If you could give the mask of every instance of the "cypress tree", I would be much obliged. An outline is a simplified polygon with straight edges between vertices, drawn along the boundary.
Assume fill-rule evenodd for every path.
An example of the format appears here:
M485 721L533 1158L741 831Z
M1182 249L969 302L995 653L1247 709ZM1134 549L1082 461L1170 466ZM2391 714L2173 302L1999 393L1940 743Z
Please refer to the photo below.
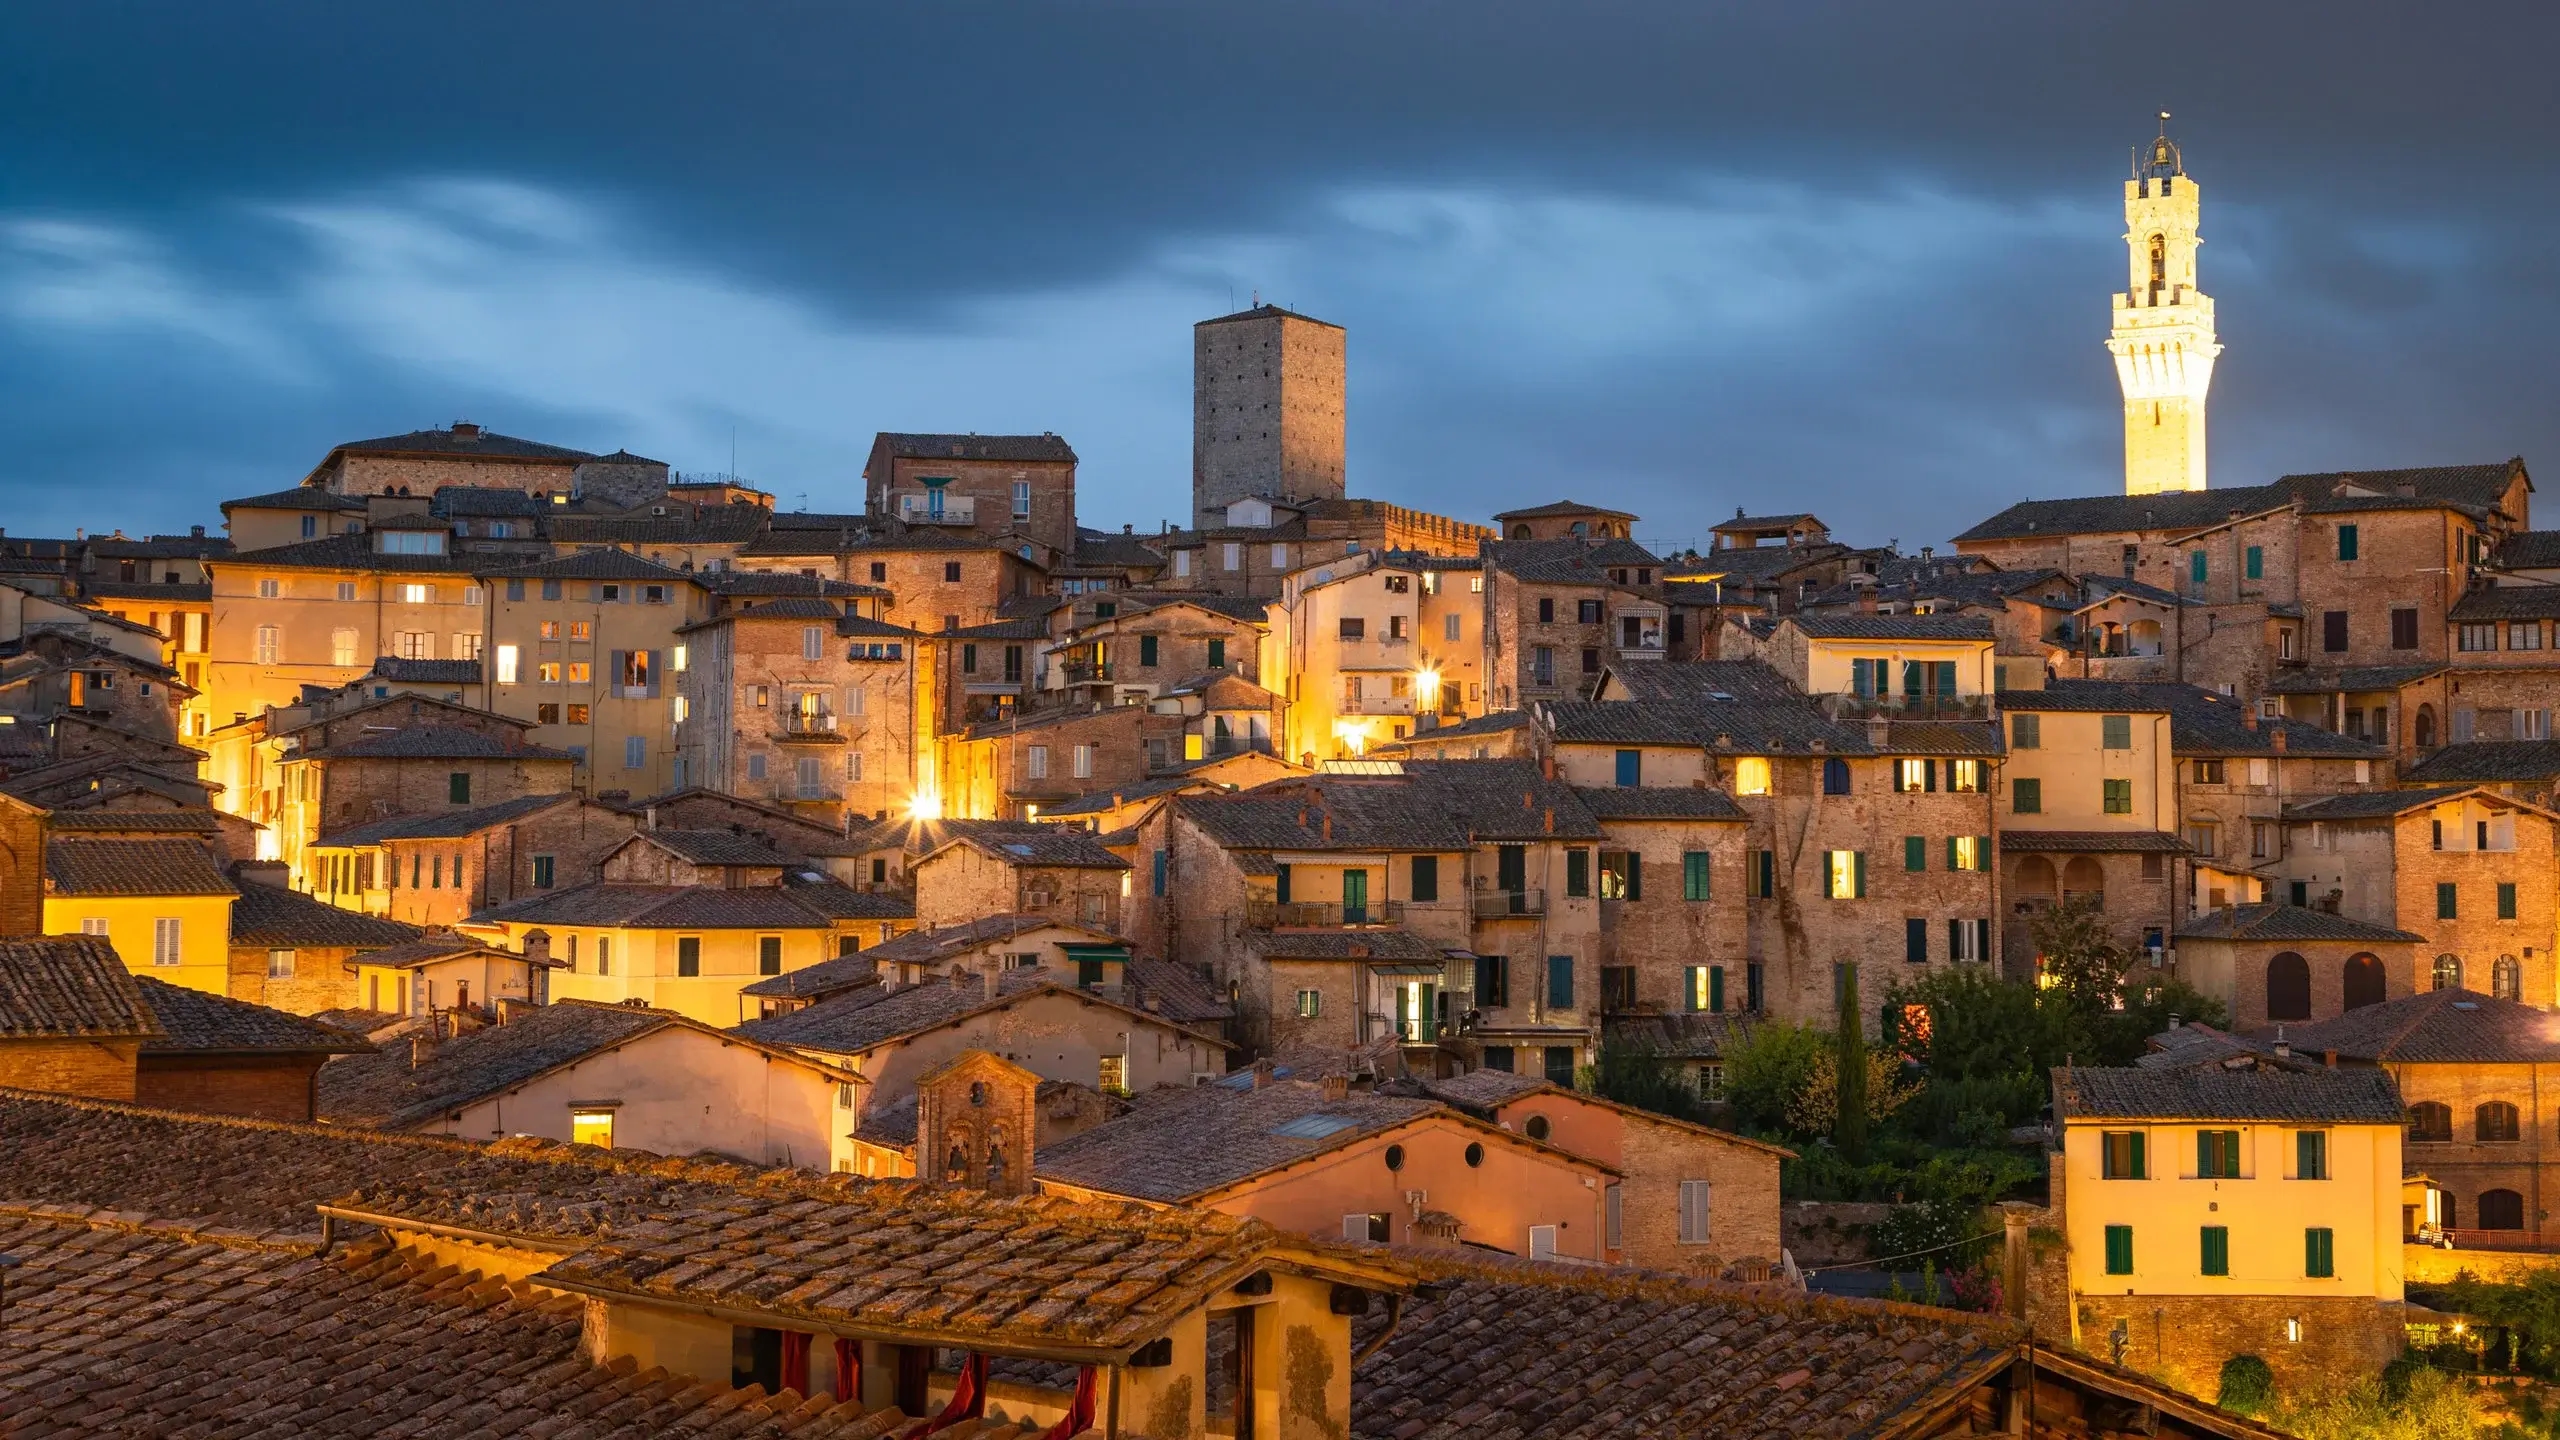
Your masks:
M1863 1163L1868 1135L1867 1059L1856 961L1841 964L1836 1042L1837 1100L1834 1141L1839 1152L1853 1163Z

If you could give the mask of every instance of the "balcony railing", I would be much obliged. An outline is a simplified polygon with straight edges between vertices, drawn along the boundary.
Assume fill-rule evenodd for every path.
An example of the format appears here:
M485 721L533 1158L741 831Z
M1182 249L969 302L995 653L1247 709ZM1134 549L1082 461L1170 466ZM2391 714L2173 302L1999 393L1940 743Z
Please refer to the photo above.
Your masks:
M1279 929L1356 928L1400 924L1404 918L1404 902L1396 900L1374 900L1357 907L1348 907L1336 902L1257 901L1248 901L1248 924L1254 928Z
M1346 715L1366 715L1409 716L1415 714L1415 699L1409 694L1402 696L1365 695L1358 698L1345 697L1339 702L1338 713Z
M796 711L786 711L779 717L778 736L785 741L806 741L824 743L842 743L846 736L839 730L839 718L831 712L808 713Z
M1060 669L1064 683L1070 685L1088 683L1110 682L1113 678L1113 662L1069 661L1061 664Z
M1437 1018L1406 1017L1401 1018L1384 1012L1370 1012L1365 1018L1369 1038L1392 1036L1404 1044L1435 1044L1444 1026Z
M1480 921L1543 916L1546 912L1546 896L1543 890L1535 889L1479 891L1471 897L1473 918Z
M787 804L828 803L841 801L844 797L840 786L824 781L807 786L794 779L786 779L773 783L770 794L774 801Z
M1871 718L1986 721L1991 715L1991 697L1984 695L1866 695L1841 693L1821 696L1822 707L1831 718L1842 720Z
M933 491L900 491L894 493L893 502L897 518L910 524L974 526L975 497Z

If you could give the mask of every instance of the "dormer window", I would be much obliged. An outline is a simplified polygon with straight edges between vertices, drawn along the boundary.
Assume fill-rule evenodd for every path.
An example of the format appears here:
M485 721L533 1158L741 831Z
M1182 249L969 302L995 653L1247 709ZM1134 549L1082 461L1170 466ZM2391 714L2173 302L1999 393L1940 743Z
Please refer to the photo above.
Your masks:
M393 530L376 533L376 552L382 554L441 555L448 553L446 534L440 530Z

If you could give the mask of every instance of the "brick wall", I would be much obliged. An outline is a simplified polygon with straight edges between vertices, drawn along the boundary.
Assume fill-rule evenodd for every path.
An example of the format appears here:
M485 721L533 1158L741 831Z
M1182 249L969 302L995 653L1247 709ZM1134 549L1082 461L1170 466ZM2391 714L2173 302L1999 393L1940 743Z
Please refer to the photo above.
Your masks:
M2209 1401L2217 1395L2222 1364L2237 1355L2255 1355L2269 1364L2279 1395L2298 1399L2339 1383L2342 1377L2372 1376L2402 1352L2400 1309L2369 1298L2270 1297L2100 1296L2075 1296L2079 1348L2103 1360L2116 1354L2110 1338L2119 1320L2126 1329L2121 1363ZM2300 1320L2301 1341L2287 1340L2286 1321Z
M380 495L398 486L422 498L445 486L458 486L532 492L570 490L578 470L576 462L520 462L448 458L345 455L325 479L334 492L351 496Z
M2389 1064L2406 1104L2443 1103L2451 1111L2453 1139L2449 1142L2410 1142L2405 1146L2406 1169L2435 1179L2447 1192L2453 1210L2448 1223L2457 1229L2478 1227L2480 1194L2501 1188L2521 1195L2527 1232L2560 1233L2549 1212L2560 1210L2560 1174L2553 1174L2555 1108L2560 1108L2560 1066L2471 1063ZM2477 1138L2477 1107L2490 1101L2515 1105L2519 1119L2518 1141L2481 1143Z
M366 757L309 760L303 763L319 770L318 818L324 831L384 817L474 808L531 795L567 793L570 789L572 761L517 757L447 759ZM458 804L452 799L451 775L469 775L468 800Z
M1622 1169L1622 1262L1646 1268L1715 1276L1737 1261L1752 1259L1775 1263L1780 1255L1780 1162L1777 1156L1692 1129L1628 1115L1624 1130ZM1709 1181L1709 1240L1706 1245L1682 1244L1679 1232L1679 1188L1683 1180Z
M835 578L861 584L886 586L893 594L878 618L928 634L995 622L998 600L1016 590L1010 579L1016 568L1000 550L934 548L910 550L863 548L846 553L836 565L820 567L823 574L832 569ZM958 579L950 578L952 565L958 565Z
M1750 940L1745 901L1746 826L1728 822L1605 821L1601 852L1628 850L1642 857L1641 899L1599 901L1597 965L1634 969L1637 1008L1676 1012L1691 1009L1688 969L1697 965L1724 968L1724 1005L1729 1012L1742 1009ZM1685 855L1693 851L1709 855L1709 899L1694 902L1685 898Z
M2184 910L2179 895L2185 872L2173 857L2162 854L2015 852L2001 856L2004 877L2000 934L2005 973L2017 978L2032 978L2036 948L2031 934L2035 918L2068 891L2084 890L2094 870L2109 934L2118 944L2133 949L2142 946L2147 931L2156 927L2165 940Z
M269 977L269 946L234 946L230 952L227 994L232 998L303 1016L359 1004L355 975L349 964L358 951L337 947L294 946L294 974L289 978Z
M685 693L696 698L686 744L699 746L700 772L688 776L689 783L722 789L759 803L785 807L814 823L838 828L848 813L864 817L903 810L916 790L916 741L918 706L930 715L931 699L920 696L932 671L922 642L902 641L899 659L850 659L852 644L821 619L760 620L742 615L726 627L727 649L686 679ZM801 694L819 693L835 729L796 737L785 729ZM799 761L817 760L819 800L800 799ZM819 659L807 659L805 631L814 625L822 630ZM724 687L723 704L710 704L706 687ZM753 777L756 758L762 757L765 775Z
M930 527L955 534L988 537L1017 533L1058 551L1072 553L1074 539L1076 466L1073 462L897 457L891 459L887 486L872 481L869 489L875 513L895 515L895 492L923 493L922 476L949 478L943 489L947 498L970 497L974 500L973 524ZM1013 507L1014 486L1019 481L1030 485L1029 515L1016 519Z
M314 1078L323 1056L267 1058L235 1057L146 1057L142 1062L134 1099L142 1105L215 1114L241 1115L265 1120L307 1122L313 1118Z
M14 799L0 799L0 936L27 936L43 934L45 812Z
M2313 665L2400 665L2445 659L2449 648L2446 620L2450 600L2460 593L2459 582L2444 571L2463 562L2453 543L2454 520L2449 511L2356 511L2302 517L2299 543L2302 555L2299 594L2308 633L2308 658ZM2410 608L2418 612L2415 647L2393 647L2391 611ZM2343 653L2326 649L2324 615L2335 610L2348 614L2348 647ZM2357 560L2338 560L2338 529L2351 524L2357 527Z
M0 1087L59 1092L112 1100L134 1099L138 1044L130 1041L0 1040Z
M1114 706L1091 712L990 729L986 734L956 737L946 744L942 783L948 814L1022 819L1028 805L1071 798L1137 782L1147 776L1147 740L1156 739L1177 747L1183 722L1179 716L1159 715L1142 706ZM1090 775L1077 775L1075 759L1078 746L1092 747ZM1045 777L1031 775L1031 753L1035 746L1045 749Z
M929 928L959 925L987 915L1003 913L1039 914L1064 922L1117 931L1122 914L1122 878L1126 871L1078 867L1011 866L966 843L952 845L914 866L917 924Z
M1873 1030L1886 989L1903 977L1947 964L1947 919L1989 919L1994 913L1993 871L1947 871L1946 837L1997 836L1988 787L1981 794L1905 794L1892 792L1889 761L1852 757L1850 795L1823 795L1820 760L1780 757L1772 761L1773 795L1738 799L1750 818L1747 849L1774 851L1777 897L1747 900L1751 958L1764 966L1765 1005L1771 1015L1829 1026L1836 1020L1834 964L1859 960L1864 1023ZM1832 899L1824 895L1826 854L1835 850L1866 853L1868 882L1866 899ZM1912 917L1927 921L1930 959L1922 966L1905 961L1904 922ZM1904 836L1922 836L1926 870L1905 871ZM1717 786L1731 790L1734 760L1719 756Z

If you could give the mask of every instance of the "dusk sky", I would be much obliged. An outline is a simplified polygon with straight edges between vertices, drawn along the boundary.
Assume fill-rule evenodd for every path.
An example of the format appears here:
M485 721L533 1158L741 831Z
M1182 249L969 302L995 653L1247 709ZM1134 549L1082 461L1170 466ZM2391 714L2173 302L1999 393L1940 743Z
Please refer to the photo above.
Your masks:
M1917 549L2018 498L2120 491L2119 399L2103 342L2124 269L2120 181L2165 107L2205 201L2201 276L2226 346L2211 399L2213 480L2239 486L2297 471L2560 457L2550 379L2560 320L2560 106L2545 70L2560 33L2552 4L1748 4L1388 0L1312 3L188 5L87 1L13 8L0 52L0 521L14 534L219 525L219 500L293 485L336 442L470 419L509 434L717 472L735 466L787 508L859 509L858 471L874 430L1058 431L1078 449L1084 522L1149 529L1188 512L1191 323L1265 298L1348 327L1350 490L1467 518L1568 496L1640 512L1639 537L1676 548L1737 508L1818 511L1847 539Z

